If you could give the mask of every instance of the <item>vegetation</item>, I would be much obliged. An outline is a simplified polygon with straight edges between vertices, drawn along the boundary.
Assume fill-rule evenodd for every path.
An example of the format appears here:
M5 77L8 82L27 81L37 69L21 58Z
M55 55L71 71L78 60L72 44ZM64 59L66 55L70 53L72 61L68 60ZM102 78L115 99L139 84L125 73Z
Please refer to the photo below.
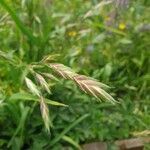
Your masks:
M149 126L150 122L150 85L150 72L149 67L150 61L149 42L150 38L149 9L150 4L148 0L138 0L134 1L124 0L101 1L95 0L76 0L72 1L66 0L62 1L58 0L50 1L52 0L17 0L13 1L9 0L0 0L0 129L0 149L15 149L13 150L28 149L35 150L50 149L57 150L66 147L70 149L82 149L79 145L94 141L106 141L112 150L116 148L113 145L115 140L141 136L149 136L150 132ZM149 143L144 149L150 149Z

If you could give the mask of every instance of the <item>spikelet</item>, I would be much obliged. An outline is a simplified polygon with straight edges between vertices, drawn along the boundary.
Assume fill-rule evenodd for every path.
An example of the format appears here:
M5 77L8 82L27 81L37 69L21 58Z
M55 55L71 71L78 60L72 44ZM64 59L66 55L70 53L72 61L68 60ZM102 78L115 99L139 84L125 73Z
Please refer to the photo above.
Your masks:
M96 85L102 88L107 88L105 89L111 88L109 86L103 83L102 83L95 79L90 77L88 77L84 75L78 75L73 77L75 78L73 79L84 80L85 83L92 86L92 85Z
M48 62L54 60L61 55L57 54L54 54L52 55L48 55L44 57L41 61L42 62Z
M65 79L73 79L74 76L77 75L75 72L68 67L67 67L62 64L52 63L54 64L50 63L52 64L49 64L50 69L51 68L57 73Z
M42 73L42 75L51 80L59 81L55 76L49 73Z
M41 95L41 94L37 87L29 78L25 77L25 81L27 86L29 89L33 94L38 96L39 98Z
M47 82L46 81L43 76L37 73L36 72L35 76L37 80L44 89L50 94L51 93Z
M93 96L99 99L101 99L102 98L107 100L113 103L115 102L114 98L102 89L102 87L103 87L107 88L108 86L95 80L95 79L90 78L83 75L78 75L74 77L74 80L81 89L82 90L86 93L88 93Z
M40 99L40 107L41 113L44 123L45 127L48 132L50 132L51 120L50 122L49 111L47 104L44 102L44 98L42 96Z
M91 95L95 97L100 100L101 99L105 99L109 101L114 104L116 102L112 96L108 94L105 90L102 89L105 88L103 89L108 88L110 87L92 78L82 75L80 75L74 72L69 68L65 66L62 64L49 64L50 67L61 76L66 79L69 79L75 81L75 82L79 87L80 89L86 93Z

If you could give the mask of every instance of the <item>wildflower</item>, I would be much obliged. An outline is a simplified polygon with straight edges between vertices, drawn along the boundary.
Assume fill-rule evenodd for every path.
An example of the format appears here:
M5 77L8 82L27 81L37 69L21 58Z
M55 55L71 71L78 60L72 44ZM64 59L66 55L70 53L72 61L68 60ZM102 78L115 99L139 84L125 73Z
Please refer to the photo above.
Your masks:
M72 31L68 32L68 35L71 37L75 37L77 34L77 32L75 31Z
M126 24L124 23L120 23L118 27L120 30L125 30L126 28Z

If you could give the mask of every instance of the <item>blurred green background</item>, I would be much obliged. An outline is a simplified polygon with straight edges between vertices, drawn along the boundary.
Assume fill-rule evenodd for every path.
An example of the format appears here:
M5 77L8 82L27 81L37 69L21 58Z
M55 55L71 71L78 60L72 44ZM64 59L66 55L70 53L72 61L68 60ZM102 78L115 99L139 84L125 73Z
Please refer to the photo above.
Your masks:
M105 141L111 143L119 139L126 139L139 136L149 136L150 132L150 41L150 19L149 15L150 9L150 1L146 0L122 0L110 1L88 0L6 0L0 0L0 149L11 149L15 150L24 149L38 150L47 149L51 149L58 150L67 147L71 150L80 148L78 144L82 144L94 141ZM49 135L45 130L40 112L38 102L29 101L26 97L14 98L13 95L22 91L28 92L27 88L24 82L24 78L28 73L26 67L34 62L39 62L45 55L55 55L59 54L54 61L70 67L77 72L94 78L112 87L110 91L111 95L121 103L115 105L105 102L97 102L94 98L83 93L70 81L65 81L59 78L60 82L51 82L51 88L52 94L43 93L47 98L68 105L68 107L62 107L49 105L50 117L53 124ZM149 144L146 149L150 149ZM79 122L79 119L83 120Z

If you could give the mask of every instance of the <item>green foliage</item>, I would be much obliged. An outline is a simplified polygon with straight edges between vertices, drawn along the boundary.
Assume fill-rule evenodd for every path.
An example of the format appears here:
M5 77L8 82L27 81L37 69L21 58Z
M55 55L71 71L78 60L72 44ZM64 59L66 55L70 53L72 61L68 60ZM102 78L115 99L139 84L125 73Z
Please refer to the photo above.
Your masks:
M62 149L67 146L71 149L80 149L79 144L81 144L97 140L113 142L115 140L133 137L145 130L149 131L150 117L150 94L150 72L149 67L150 61L149 42L150 38L149 34L150 30L149 17L149 2L145 0L130 1L128 6L124 5L116 4L112 2L104 2L79 0L71 1L66 0L64 1L57 0L53 1L47 0L22 0L20 1L0 0L0 129L0 149L30 149L34 150L49 149ZM107 84L111 87L111 95L121 103L115 105L106 102L102 103L92 100L96 98L86 95L79 90L71 81L57 78L52 73L47 66L43 66L43 60L49 63L56 62L61 63L72 68L76 72L87 75ZM43 125L42 116L48 118L52 126L48 134ZM39 106L41 98L46 111L41 115ZM29 93L27 88L26 83L33 94ZM49 79L44 81L40 75ZM47 116L43 115L47 111ZM147 150L149 145L146 146ZM146 136L145 134L140 136Z

